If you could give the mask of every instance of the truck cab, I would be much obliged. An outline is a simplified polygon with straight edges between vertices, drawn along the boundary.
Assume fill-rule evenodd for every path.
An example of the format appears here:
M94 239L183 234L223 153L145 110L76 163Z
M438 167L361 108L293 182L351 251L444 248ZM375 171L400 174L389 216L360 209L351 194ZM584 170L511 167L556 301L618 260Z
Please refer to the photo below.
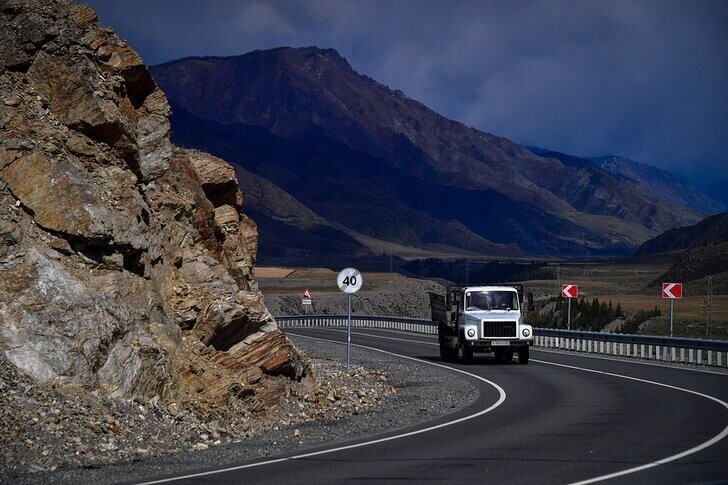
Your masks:
M519 364L528 364L529 348L533 342L533 332L531 326L523 323L522 306L522 288L519 284L511 286L448 286L446 297L430 293L433 320L438 326L438 334L442 359L448 361L456 361L460 355L465 362L471 362L474 352L492 352L498 361L510 362L517 352Z

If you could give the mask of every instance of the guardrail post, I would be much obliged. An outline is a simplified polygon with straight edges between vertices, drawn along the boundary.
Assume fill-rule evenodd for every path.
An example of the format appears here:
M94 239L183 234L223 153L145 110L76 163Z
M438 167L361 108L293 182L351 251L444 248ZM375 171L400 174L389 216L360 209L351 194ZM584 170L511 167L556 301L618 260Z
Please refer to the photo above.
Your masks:
M534 346L586 353L595 353L634 358L651 359L655 358L660 361L685 362L719 367L728 366L728 352L725 343L710 340L658 337L633 335L629 336L603 334L595 336L588 332L536 329L541 335L534 335ZM352 326L360 328L399 330L428 335L437 335L438 331L437 325L423 319L374 316L358 316L352 319ZM300 327L337 327L346 326L347 318L338 315L312 316L281 316L275 319L280 329ZM679 358L677 352L680 348Z

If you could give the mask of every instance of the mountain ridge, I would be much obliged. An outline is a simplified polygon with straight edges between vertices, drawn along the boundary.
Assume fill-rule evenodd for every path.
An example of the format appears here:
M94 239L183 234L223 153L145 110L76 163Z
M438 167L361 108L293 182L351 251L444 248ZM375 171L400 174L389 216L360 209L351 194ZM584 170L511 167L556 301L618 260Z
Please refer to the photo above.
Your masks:
M690 224L702 219L702 214L684 206L650 199L648 191L637 182L627 184L595 166L575 170L555 158L542 158L514 142L442 117L427 107L357 72L336 51L309 47L257 51L232 58L187 58L152 67L153 75L176 107L173 111L173 132L177 143L193 147L213 144L226 152L226 158L272 181L305 204L319 204L312 209L335 224L353 224L356 232L411 246L428 245L418 236L439 230L441 242L465 249L456 237L460 230L443 230L450 219L476 236L497 244L508 244L527 254L558 254L577 255L587 251L628 254L642 241L674 227ZM285 168L290 178L272 174L281 162L281 153L270 154L230 138L235 130L244 131L253 126L271 136L297 147ZM359 182L381 196L382 205L361 188L354 193L363 201L324 200L315 190L332 190L336 177L344 177L348 171L357 172ZM427 230L414 220L431 220ZM294 165L311 165L307 174ZM299 184L304 180L316 187L307 189ZM205 125L203 134L190 128ZM382 221L392 229L382 232Z
M728 240L728 212L725 212L707 217L695 225L669 230L662 234L645 242L635 251L634 256L642 256L674 251L694 249L712 242L719 242Z

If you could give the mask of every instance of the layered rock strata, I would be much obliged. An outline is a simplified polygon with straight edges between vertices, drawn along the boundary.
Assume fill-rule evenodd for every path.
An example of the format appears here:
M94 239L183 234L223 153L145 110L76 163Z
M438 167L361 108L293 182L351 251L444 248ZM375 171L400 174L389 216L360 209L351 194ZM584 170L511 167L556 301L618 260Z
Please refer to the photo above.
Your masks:
M222 404L231 399L246 399L262 409L274 406L281 379L299 381L307 374L307 363L280 331L264 305L253 276L258 234L254 223L240 211L243 201L233 169L223 161L204 153L173 147L169 135L169 105L136 52L110 29L101 27L94 10L67 0L1 0L0 11L0 350L20 371L41 384L76 386L113 397L182 402L193 400Z

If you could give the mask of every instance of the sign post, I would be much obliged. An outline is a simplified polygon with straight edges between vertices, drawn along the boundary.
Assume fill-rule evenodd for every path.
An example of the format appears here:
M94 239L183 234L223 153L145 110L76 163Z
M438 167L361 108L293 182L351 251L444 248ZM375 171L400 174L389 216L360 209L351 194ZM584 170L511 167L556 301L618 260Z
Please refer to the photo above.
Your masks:
M304 306L306 316L308 313L308 307L311 306L312 302L312 297L308 289L306 289L302 296L302 305Z
M568 298L567 330L570 330L571 324L571 302L572 298L577 298L579 293L578 289L578 285L574 285L562 284L561 293L562 291L562 296Z
M682 289L683 291L682 283L662 283L662 299L670 299L670 337L673 337L674 307L674 299L682 299Z
M341 291L347 294L348 306L347 337L347 369L350 369L351 355L351 295L357 292L361 288L363 281L361 273L354 268L349 267L342 270L337 277L337 285Z

